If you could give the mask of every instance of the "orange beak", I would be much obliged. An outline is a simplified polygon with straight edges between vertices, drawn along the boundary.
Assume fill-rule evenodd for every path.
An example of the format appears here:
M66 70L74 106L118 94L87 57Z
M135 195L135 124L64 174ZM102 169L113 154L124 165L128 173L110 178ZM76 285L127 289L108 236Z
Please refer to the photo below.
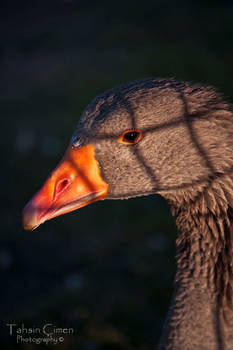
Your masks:
M94 145L88 145L78 148L69 146L63 158L42 187L25 207L23 211L23 227L27 230L33 230L41 224L50 219L77 209L98 200L105 198L107 195L108 185L101 177L98 163L95 157Z

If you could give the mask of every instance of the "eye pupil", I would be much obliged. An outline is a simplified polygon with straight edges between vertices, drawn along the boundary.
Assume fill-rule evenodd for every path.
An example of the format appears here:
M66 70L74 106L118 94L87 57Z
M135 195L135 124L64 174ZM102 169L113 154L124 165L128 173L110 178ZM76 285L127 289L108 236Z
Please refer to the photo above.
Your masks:
M130 142L131 140L131 142L136 140L138 136L138 133L136 132L129 132L124 135L124 139Z

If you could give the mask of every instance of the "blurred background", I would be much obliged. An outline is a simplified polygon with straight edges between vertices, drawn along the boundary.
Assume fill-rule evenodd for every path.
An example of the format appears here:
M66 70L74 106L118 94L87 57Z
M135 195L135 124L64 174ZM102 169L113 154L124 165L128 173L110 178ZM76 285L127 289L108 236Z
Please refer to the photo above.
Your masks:
M125 201L105 201L96 203L46 223L33 232L24 232L21 226L21 212L23 207L43 182L62 156L84 107L98 94L118 84L143 77L174 77L178 79L213 85L226 96L228 101L233 101L233 1L172 1L166 0L135 2L120 0L116 2L102 1L97 2L72 0L42 1L17 1L11 0L1 5L0 18L0 34L1 70L0 89L2 164L1 179L0 292L0 349L23 349L27 350L55 348L51 343L47 345L22 342L16 343L16 334L11 336L6 324L13 323L20 327L41 327L50 322L56 327L73 328L74 332L56 345L56 349L102 350L106 349L125 350L149 350L156 346L169 305L175 269L175 246L176 228L165 200L157 195Z

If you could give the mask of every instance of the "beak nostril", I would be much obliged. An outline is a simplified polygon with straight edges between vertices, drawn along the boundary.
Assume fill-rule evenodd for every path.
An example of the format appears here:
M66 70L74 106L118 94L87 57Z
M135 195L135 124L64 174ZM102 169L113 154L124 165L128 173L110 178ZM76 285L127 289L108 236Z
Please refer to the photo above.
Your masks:
M62 179L64 180L60 180L56 185L54 193L54 199L55 199L69 186L70 182L70 180L68 179Z

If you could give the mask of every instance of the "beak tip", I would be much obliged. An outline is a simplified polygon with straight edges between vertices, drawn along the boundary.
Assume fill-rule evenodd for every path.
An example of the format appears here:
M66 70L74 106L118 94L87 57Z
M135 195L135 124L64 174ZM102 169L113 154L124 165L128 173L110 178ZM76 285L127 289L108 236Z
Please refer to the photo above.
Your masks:
M22 224L24 229L30 231L34 230L35 228L39 226L38 215L36 208L35 208L31 202L29 202L25 207L23 210L22 215Z

